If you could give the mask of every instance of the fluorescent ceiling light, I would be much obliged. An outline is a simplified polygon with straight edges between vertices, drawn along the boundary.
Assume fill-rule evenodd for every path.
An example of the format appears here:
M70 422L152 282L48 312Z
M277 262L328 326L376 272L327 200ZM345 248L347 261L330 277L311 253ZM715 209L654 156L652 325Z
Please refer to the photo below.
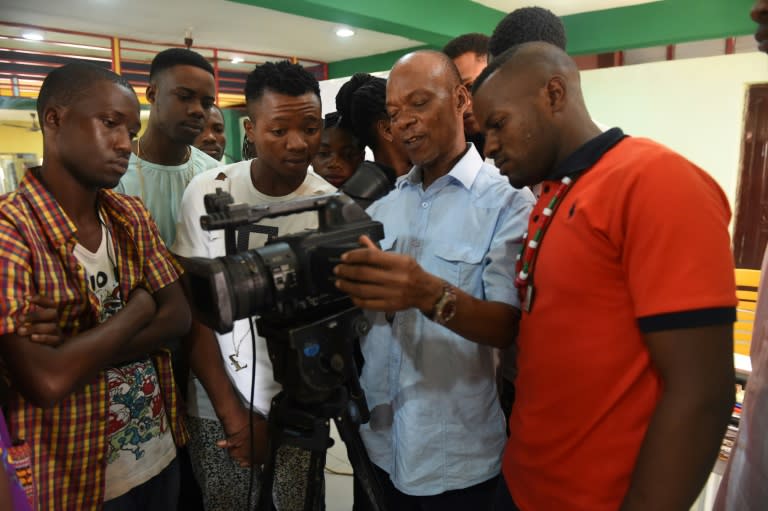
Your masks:
M25 32L21 34L23 38L32 41L41 41L45 38L44 37L41 33L37 32Z
M336 30L336 34L338 37L345 38L355 35L355 31L351 29L344 27L345 28L340 28Z
M236 64L238 64L244 62L244 59L241 57L234 57L231 59L231 63Z

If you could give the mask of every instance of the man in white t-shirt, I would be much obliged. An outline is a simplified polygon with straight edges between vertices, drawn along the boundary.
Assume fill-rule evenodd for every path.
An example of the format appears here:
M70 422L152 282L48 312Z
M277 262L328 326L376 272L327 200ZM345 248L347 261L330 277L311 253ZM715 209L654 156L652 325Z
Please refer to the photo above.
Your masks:
M250 122L246 124L248 140L255 145L258 158L210 170L192 179L183 197L173 252L183 257L216 257L225 255L224 231L202 231L199 219L205 212L203 197L219 188L229 192L236 202L257 205L284 202L301 197L331 193L336 190L307 167L319 146L322 122L319 86L315 78L301 66L284 61L257 66L247 79L245 93ZM194 472L203 491L206 509L245 509L249 484L249 464L263 461L266 449L266 424L264 418L269 412L270 401L280 389L274 378L264 338L257 338L255 354L251 346L249 319L236 321L232 332L219 334L195 321L189 338L190 366L196 377L190 387L189 402L190 452ZM269 238L317 228L317 213L309 212L259 221L262 232L247 232L249 249L262 247ZM284 472L276 474L275 499L279 509L298 509L304 496L300 483ZM300 478L306 458L281 463ZM253 449L250 448L249 413L254 413ZM246 408L255 371L254 398L251 411Z

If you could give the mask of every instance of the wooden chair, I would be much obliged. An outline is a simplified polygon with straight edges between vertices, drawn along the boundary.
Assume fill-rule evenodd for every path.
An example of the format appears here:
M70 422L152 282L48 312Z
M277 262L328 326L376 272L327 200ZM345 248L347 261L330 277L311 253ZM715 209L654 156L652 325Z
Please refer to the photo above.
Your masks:
M760 271L749 269L735 269L738 302L737 309L737 318L734 328L734 351L736 354L749 356L750 352L750 346L752 335L755 316L757 296L757 290L760 278Z

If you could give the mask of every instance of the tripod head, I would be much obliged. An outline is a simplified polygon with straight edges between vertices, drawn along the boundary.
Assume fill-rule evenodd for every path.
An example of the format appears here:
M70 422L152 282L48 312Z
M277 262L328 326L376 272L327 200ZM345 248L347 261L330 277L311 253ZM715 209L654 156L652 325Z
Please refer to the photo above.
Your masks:
M266 340L275 380L282 385L284 394L293 401L307 405L322 403L330 399L335 390L343 386L347 388L350 398L356 401L361 412L363 422L367 422L368 412L364 395L359 383L358 366L355 359L355 353L359 337L366 334L370 328L370 324L360 309L354 307L347 297L332 303L310 309L290 317L263 315L257 321L257 330Z

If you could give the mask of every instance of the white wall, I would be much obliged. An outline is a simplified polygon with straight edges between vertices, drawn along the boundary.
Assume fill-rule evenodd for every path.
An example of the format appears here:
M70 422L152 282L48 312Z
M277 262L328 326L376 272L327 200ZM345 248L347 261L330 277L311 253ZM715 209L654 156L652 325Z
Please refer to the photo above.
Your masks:
M320 81L320 87L323 117L328 113L336 111L335 101L335 97L338 91L344 83L345 83L352 77L346 77ZM390 71L385 71L370 73L374 76L386 78Z
M749 84L768 81L768 57L760 52L660 62L593 70L582 72L582 86L588 107L593 118L606 125L621 127L627 134L652 138L679 152L710 173L720 183L734 208L740 164L746 93Z
M720 184L734 207L739 173L746 93L749 84L768 82L768 56L758 52L659 62L591 70L582 72L582 86L588 108L594 119L607 126L619 126L628 134L651 138L679 152L711 174ZM320 82L324 114L335 110L335 94L348 77ZM375 75L387 76L387 71Z
M336 111L335 98L338 91L351 77L345 77L321 81L319 84L320 86L322 109L323 116L329 113ZM366 146L365 151L365 159L372 161L373 159L373 154L370 148ZM385 71L370 73L375 76L386 78L389 74L389 70Z

